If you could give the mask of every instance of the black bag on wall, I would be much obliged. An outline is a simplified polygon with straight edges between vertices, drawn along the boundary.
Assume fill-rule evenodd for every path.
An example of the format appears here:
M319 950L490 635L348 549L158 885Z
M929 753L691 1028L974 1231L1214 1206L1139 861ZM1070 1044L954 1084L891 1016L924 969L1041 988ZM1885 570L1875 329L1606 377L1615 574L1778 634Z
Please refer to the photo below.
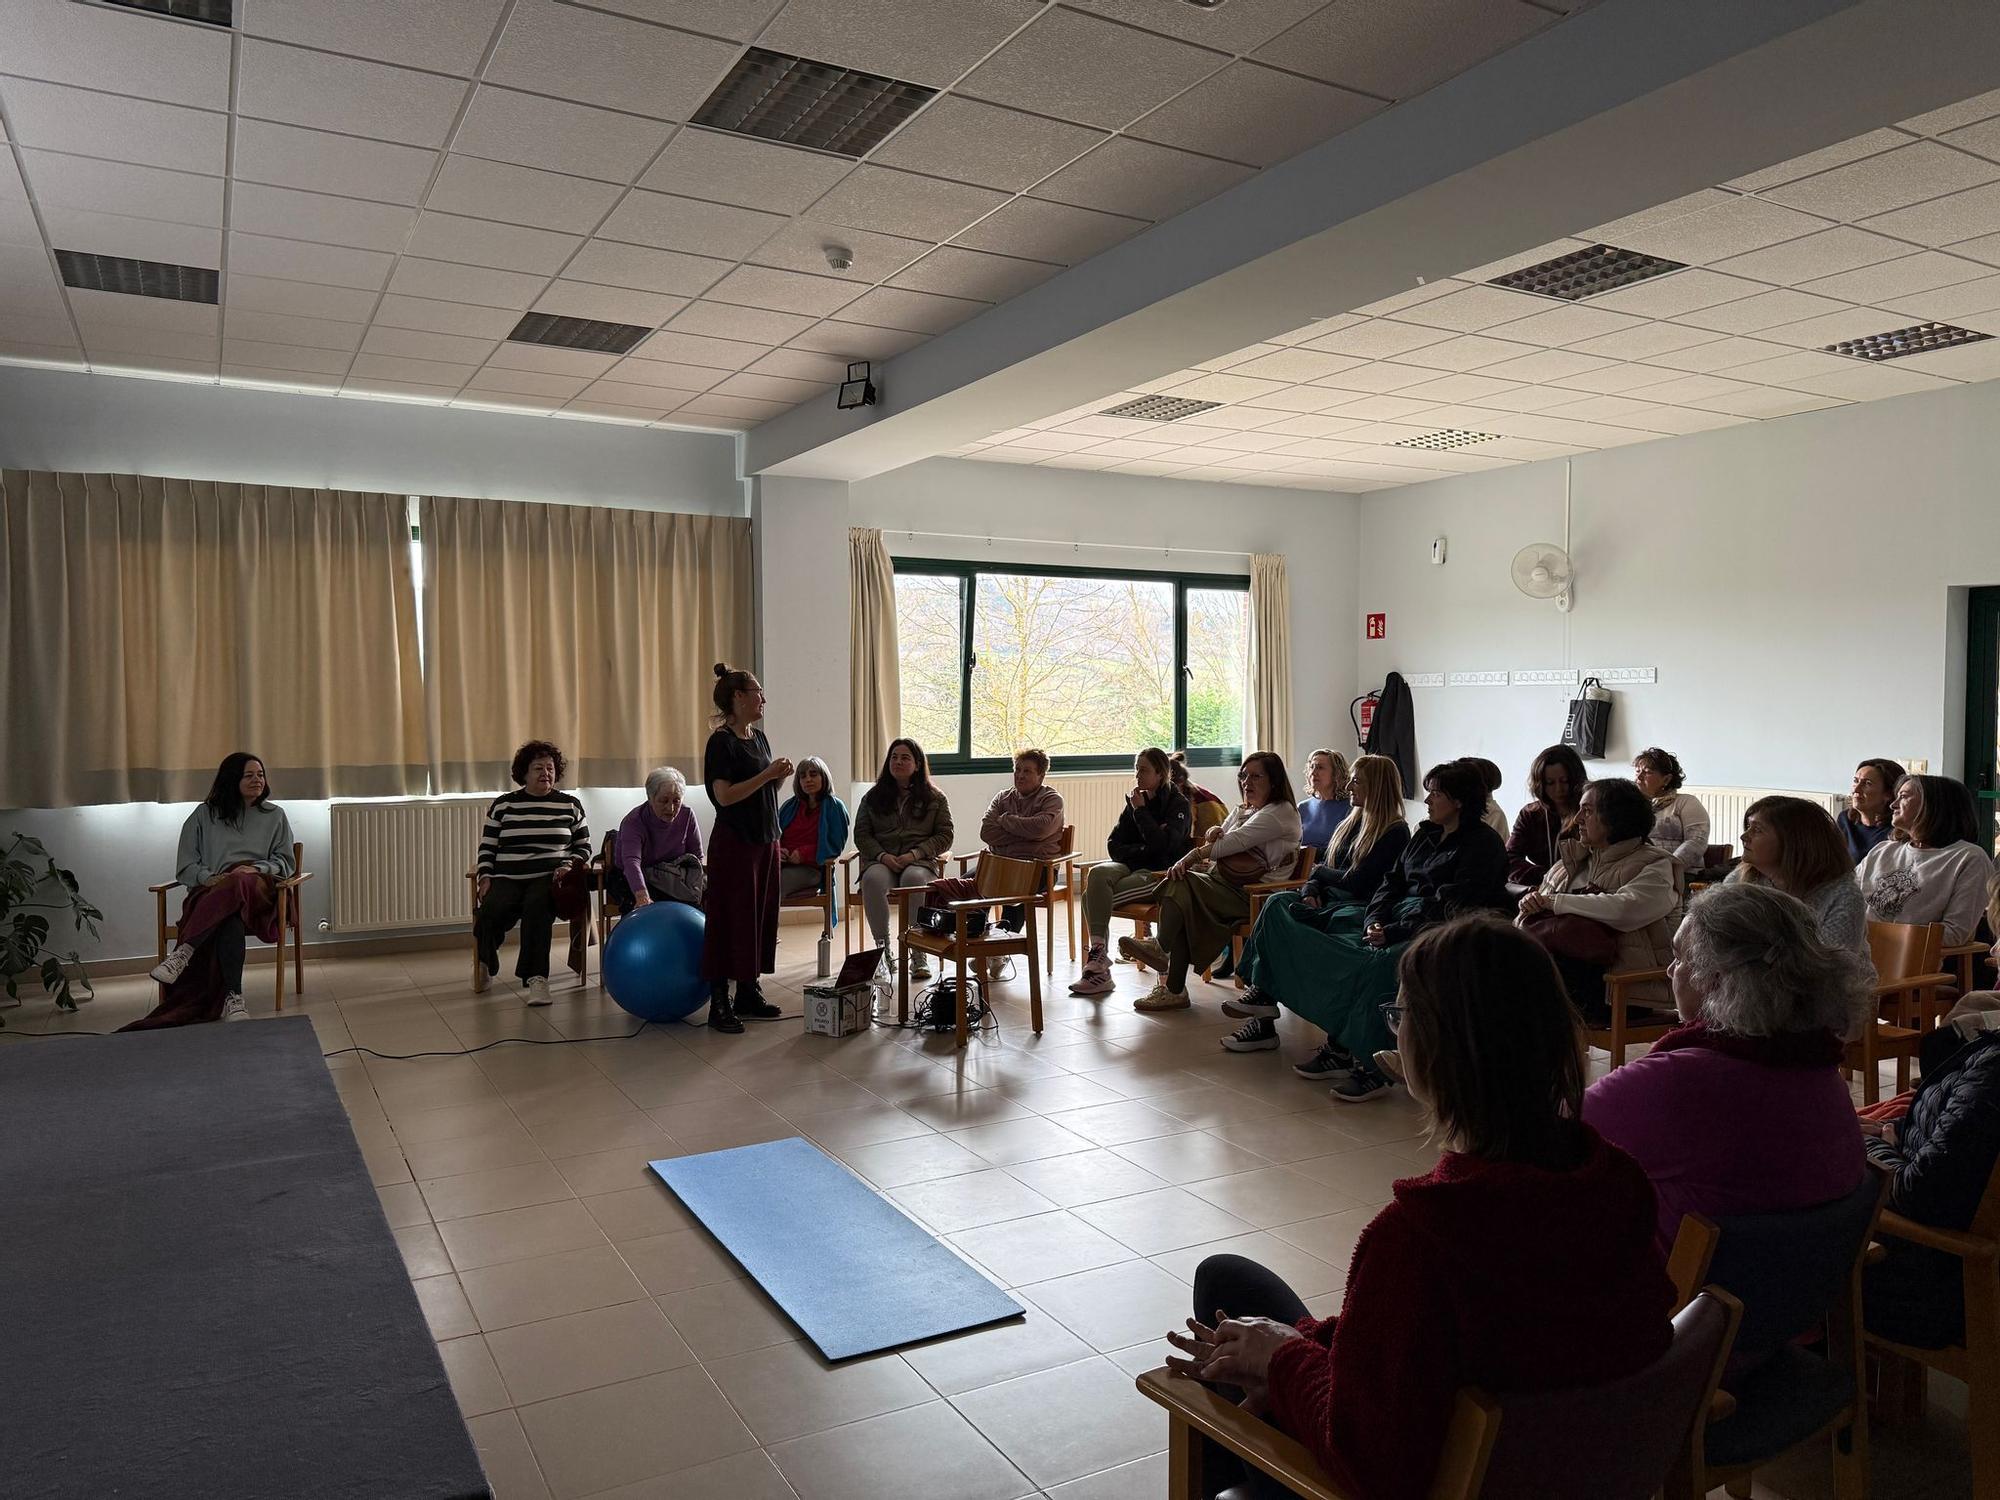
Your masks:
M1596 677L1583 679L1577 698L1571 699L1561 742L1572 749L1585 761L1600 760L1605 757L1613 696Z

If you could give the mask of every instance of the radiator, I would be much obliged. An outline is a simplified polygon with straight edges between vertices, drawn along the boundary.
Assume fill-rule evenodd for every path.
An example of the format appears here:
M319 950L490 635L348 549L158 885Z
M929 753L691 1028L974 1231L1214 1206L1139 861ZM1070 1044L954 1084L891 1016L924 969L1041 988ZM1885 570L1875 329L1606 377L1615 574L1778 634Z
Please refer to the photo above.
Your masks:
M338 802L331 803L331 925L336 932L357 932L463 925L469 922L469 897L465 873L474 862L488 800L482 798Z
M1134 783L1128 771L1114 774L1050 777L1047 784L1057 790L1064 798L1065 820L1076 828L1075 850L1080 858L1101 859L1105 857L1107 840L1123 809L1125 797Z
M1793 796L1823 806L1836 815L1848 807L1846 794L1775 789L1686 785L1682 790L1698 799L1710 814L1709 843L1713 845L1729 844L1741 852L1741 835L1745 815L1750 804L1769 796Z

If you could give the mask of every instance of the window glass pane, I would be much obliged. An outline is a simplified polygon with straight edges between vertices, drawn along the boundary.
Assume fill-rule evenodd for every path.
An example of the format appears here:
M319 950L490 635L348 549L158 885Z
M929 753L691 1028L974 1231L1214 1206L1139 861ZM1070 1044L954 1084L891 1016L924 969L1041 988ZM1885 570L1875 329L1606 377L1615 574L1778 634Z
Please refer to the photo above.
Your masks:
M1249 602L1247 590L1189 589L1187 593L1188 623L1188 701L1187 746L1237 748L1245 747L1249 629Z
M901 734L917 741L932 756L959 753L963 651L961 598L964 581L957 577L898 573L895 578L900 664ZM872 780L876 767L856 767L856 776Z
M1053 755L1128 754L1148 744L1171 745L1174 696L1174 589L1169 582L980 573L976 587L972 687L972 755L1010 757L1019 747L1036 746Z

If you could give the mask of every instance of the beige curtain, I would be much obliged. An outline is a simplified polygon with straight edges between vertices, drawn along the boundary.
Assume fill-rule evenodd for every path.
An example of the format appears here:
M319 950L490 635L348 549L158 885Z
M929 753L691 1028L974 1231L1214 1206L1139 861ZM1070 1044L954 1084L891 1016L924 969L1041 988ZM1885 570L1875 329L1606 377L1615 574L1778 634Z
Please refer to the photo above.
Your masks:
M207 792L218 762L240 748L265 758L277 799L422 792L424 772L415 606L404 497L101 474L82 475L0 470L0 688L4 688L5 728L0 731L0 805L24 807L197 798Z
M1282 555L1260 554L1252 556L1250 599L1250 748L1275 751L1287 760L1288 768L1294 752L1293 731L1291 655L1289 640L1290 598L1285 559Z
M850 658L852 778L872 782L892 740L900 733L900 688L896 606L893 566L880 529L850 529Z
M637 786L653 766L668 763L696 776L711 723L713 663L749 667L753 654L751 530L747 519L489 500L426 498L421 501L427 708L434 792L506 788L514 748L531 737L553 740L568 756L567 785Z

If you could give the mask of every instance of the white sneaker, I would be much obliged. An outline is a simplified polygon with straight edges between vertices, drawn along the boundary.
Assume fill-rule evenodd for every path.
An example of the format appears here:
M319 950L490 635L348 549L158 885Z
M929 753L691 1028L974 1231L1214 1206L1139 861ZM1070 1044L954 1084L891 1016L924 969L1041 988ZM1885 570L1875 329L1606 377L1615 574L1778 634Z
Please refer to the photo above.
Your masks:
M149 979L163 985L171 985L185 973L195 952L193 945L181 942L169 952L163 961L150 972Z
M234 993L225 994L219 1021L227 1022L246 1021L250 1019L242 995Z
M1171 991L1163 978L1144 996L1134 1001L1134 1009L1141 1012L1162 1012L1190 1008L1191 1000L1185 992Z
M908 949L911 978L926 979L931 977L932 971L928 953L924 950L916 948Z
M1121 936L1118 941L1118 948L1122 957L1162 973L1168 966L1168 958L1162 946L1152 937Z
M526 980L526 1004L531 1007L546 1007L552 1003L547 977L537 976Z

